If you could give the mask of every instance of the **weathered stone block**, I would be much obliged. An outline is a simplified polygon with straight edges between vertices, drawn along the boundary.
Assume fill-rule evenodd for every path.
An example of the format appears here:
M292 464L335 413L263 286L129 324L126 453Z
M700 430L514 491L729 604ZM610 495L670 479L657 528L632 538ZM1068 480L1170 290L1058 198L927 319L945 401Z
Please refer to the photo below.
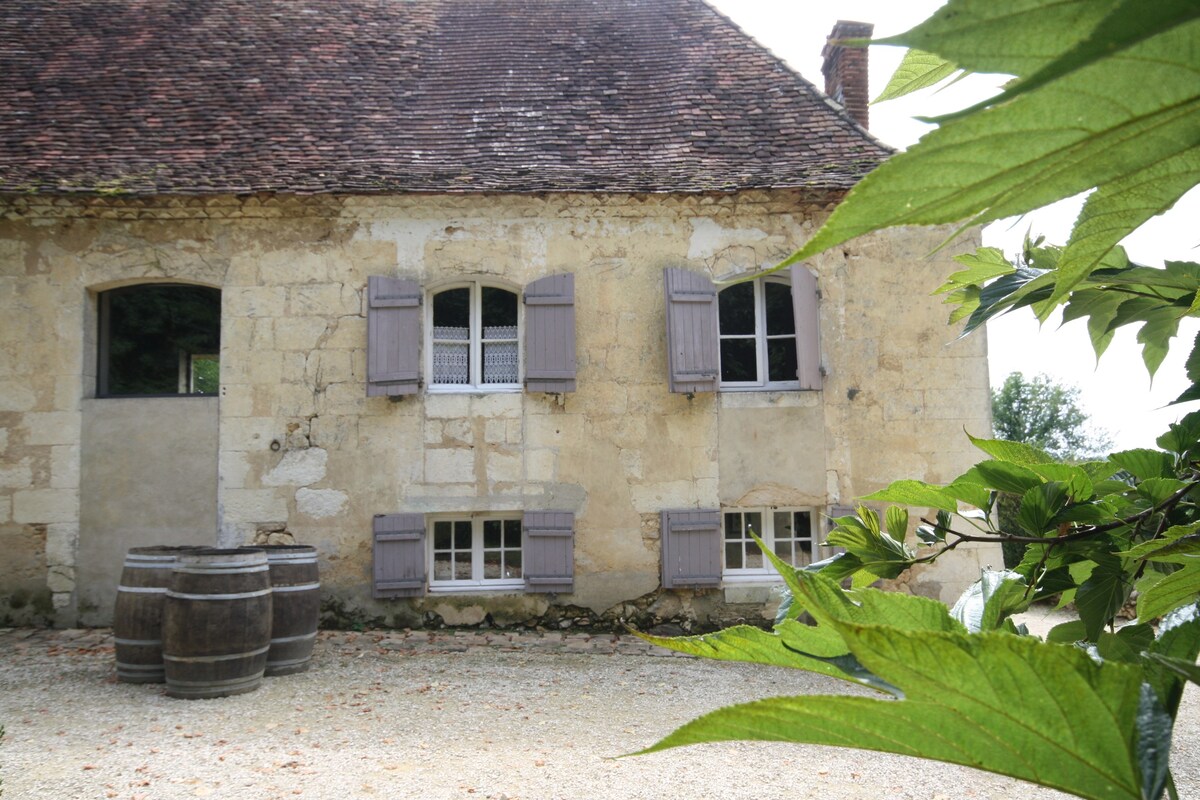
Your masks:
M431 484L448 483L452 484L475 483L475 451L470 449L458 448L454 449L428 449L424 454L425 482Z
M29 489L13 492L13 520L19 523L56 523L77 521L79 512L78 491L74 489Z

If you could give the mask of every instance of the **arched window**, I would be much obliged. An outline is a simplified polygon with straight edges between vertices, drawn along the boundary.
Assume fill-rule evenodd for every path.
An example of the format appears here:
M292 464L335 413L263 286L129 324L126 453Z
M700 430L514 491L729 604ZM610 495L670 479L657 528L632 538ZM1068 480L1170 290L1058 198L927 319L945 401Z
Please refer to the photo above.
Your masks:
M718 296L720 371L721 386L727 388L798 388L796 322L790 283L778 278L760 278L734 284L720 291Z
M520 337L518 317L519 304L517 293L505 289L476 282L439 291L432 295L430 341L431 363L431 387L474 389L520 388Z
M127 396L200 395L215 394L219 387L220 316L220 291L205 287L165 284L145 284L106 291L99 295L99 341L97 379L97 395L101 397Z

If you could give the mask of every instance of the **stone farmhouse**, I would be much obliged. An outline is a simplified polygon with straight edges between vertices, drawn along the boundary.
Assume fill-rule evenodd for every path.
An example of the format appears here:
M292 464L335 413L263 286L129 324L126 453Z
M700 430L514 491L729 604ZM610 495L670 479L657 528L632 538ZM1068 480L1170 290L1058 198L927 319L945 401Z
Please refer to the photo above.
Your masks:
M777 578L746 532L753 528L782 558L801 565L827 556L828 515L898 478L948 480L977 460L962 432L990 430L985 338L957 341L932 290L953 268L950 258L973 241L934 252L947 231L907 230L863 238L786 272L754 277L802 244L855 182L892 152L866 131L866 52L828 45L823 94L701 0L7 0L0 9L0 599L0 624L107 624L125 550L148 544L310 543L319 549L327 619L392 624L580 624L622 618L704 625L769 614ZM998 556L975 548L910 576L902 588L950 600ZM831 38L869 33L870 25L843 23Z

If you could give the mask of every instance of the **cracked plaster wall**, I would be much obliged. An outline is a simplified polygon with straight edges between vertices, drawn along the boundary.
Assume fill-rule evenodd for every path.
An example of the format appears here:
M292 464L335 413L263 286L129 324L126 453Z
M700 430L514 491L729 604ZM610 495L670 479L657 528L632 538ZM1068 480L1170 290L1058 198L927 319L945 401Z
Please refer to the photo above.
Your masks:
M250 542L265 525L320 549L325 590L349 606L388 616L406 602L378 603L370 598L371 515L397 511L445 512L568 509L577 513L576 593L559 600L601 611L659 588L659 541L654 519L661 509L738 504L842 504L900 477L946 480L975 460L960 430L989 430L986 345L982 335L956 342L939 303L927 294L950 270L953 247L927 258L945 232L909 230L866 238L809 263L821 282L824 392L673 395L666 390L662 268L684 267L722 278L774 263L808 237L831 205L780 192L713 197L474 196L159 199L154 201L15 198L0 204L0 458L0 538L22 557L0 570L0 598L17 589L50 593L62 623L73 615L80 520L80 425L94 381L95 291L152 279L219 286L223 293L215 536L224 545ZM513 288L562 270L576 273L579 390L563 398L535 394L421 395L396 402L364 396L366 326L362 289L373 273L413 278L429 288L466 276L494 279ZM975 577L981 556L972 551L916 579L914 590L949 596ZM513 618L545 610L545 597L505 598ZM462 604L432 596L412 607L460 617Z

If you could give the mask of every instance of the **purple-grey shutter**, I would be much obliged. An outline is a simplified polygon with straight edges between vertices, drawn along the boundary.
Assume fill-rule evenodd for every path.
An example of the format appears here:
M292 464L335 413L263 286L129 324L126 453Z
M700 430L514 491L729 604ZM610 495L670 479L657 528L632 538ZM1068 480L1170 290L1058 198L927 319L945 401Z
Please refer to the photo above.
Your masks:
M525 592L544 592L567 593L573 591L574 561L573 553L574 533L574 513L562 511L528 511L523 514L522 525Z
M717 293L714 285L705 275L682 269L668 268L663 271L666 302L667 341L670 392L689 393L717 390L719 376Z
M821 390L822 384L821 361L819 331L819 295L816 278L805 266L797 264L791 268L792 295L796 335L797 373L801 390Z
M373 548L373 575L374 597L380 598L421 596L425 594L426 581L425 523L423 514L411 513L377 514L373 520L374 543Z
M529 391L559 393L576 391L576 351L574 291L574 275L569 273L549 276L535 281L527 286L524 293L525 312L525 384Z
M718 587L721 581L721 520L719 510L677 510L661 512L662 583L664 588L689 587Z
M367 396L397 396L416 393L420 376L420 344L422 333L420 301L421 293L419 285L412 281L381 276L370 276L368 284L368 307Z

